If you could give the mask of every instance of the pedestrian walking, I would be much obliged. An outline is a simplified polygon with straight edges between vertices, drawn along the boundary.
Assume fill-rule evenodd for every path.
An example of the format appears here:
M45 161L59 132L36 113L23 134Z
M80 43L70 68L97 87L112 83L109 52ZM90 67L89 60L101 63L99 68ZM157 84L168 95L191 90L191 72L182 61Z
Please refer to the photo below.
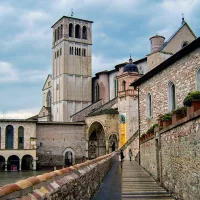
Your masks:
M133 150L129 149L129 154L128 152L130 160L130 162L133 155L132 151Z
M124 157L123 151L121 149L120 153L121 163L123 161Z

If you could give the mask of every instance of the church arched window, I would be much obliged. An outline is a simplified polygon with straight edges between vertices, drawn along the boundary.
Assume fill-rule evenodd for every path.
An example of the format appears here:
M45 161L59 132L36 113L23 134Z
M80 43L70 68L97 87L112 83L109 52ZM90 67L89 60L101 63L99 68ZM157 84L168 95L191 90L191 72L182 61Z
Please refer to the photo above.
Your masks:
M63 25L61 23L60 32L60 38L64 37L63 36Z
M60 37L60 27L59 26L57 30L58 32L57 34L58 38L57 38L59 41Z
M77 55L81 56L81 48L79 48L79 54Z
M122 91L125 91L126 89L126 81L123 80L122 83Z
M168 105L169 111L171 111L175 109L176 108L176 104L175 89L175 85L171 82L169 82L168 87Z
M82 35L82 39L87 39L87 30L86 26L83 26Z
M115 97L119 96L118 95L118 81L115 77L114 82L114 87Z
M196 90L199 91L200 91L200 68L198 68L196 72Z
M5 149L13 149L14 141L14 129L12 125L8 125L6 128L6 132L5 143Z
M47 107L51 107L51 91L49 90L47 94L46 101L46 103Z
M80 38L80 25L78 23L75 27L75 38Z
M20 126L18 129L18 149L24 149L24 127Z
M71 22L69 25L69 37L73 37L73 24Z
M153 117L152 116L152 97L150 93L147 94L146 107L146 114L147 118Z
M100 100L99 99L99 84L97 82L95 89L95 93L96 101Z

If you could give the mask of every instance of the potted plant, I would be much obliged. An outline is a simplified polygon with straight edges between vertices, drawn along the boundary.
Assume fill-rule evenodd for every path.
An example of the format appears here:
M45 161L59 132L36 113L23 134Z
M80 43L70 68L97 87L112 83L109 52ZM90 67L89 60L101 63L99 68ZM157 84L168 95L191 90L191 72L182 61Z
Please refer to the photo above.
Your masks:
M178 121L183 118L187 115L187 108L185 107L180 107L182 108L177 108L177 109L172 111L172 115L173 113L172 118L172 124L174 124Z
M156 126L157 128L158 124L155 124L149 128L146 133L148 138L150 138L154 136L154 130Z
M143 142L145 139L145 135L147 134L142 134L140 137L140 142Z
M168 113L164 115L163 115L161 119L162 122L163 120L163 128L165 128L170 125L172 124L172 113Z
M164 116L163 115L159 115L157 120L158 122L158 126L161 127L163 126L163 121L160 119Z
M200 109L200 91L193 91L195 92L190 92L185 98L183 102L184 106L188 107L187 108L187 115L189 115L194 112Z

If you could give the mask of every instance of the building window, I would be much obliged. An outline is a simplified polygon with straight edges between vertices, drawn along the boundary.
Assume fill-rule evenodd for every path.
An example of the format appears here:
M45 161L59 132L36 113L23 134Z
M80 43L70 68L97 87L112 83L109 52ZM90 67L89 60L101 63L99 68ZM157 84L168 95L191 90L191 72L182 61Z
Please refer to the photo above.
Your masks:
M51 91L49 90L47 94L46 101L46 103L47 107L51 107Z
M62 54L62 48L60 48L60 57Z
M59 51L57 51L57 57L59 57Z
M199 91L200 91L200 67L198 70L197 68L196 75L196 90Z
M57 32L57 40L61 39L60 38L60 27L58 27Z
M176 102L175 95L175 86L171 81L168 85L168 105L169 111L171 111L175 109L176 107L176 105L175 100Z
M54 35L54 40L56 43L57 39L57 30L55 28Z
M82 39L87 39L87 30L86 26L83 26L82 37Z
M80 25L78 23L75 27L75 38L80 38Z
M147 113L147 117L149 118L152 117L152 97L150 93L148 93L147 98L147 102L146 107L147 105L147 111L146 109Z
M189 44L189 42L188 41L184 41L183 43L182 41L181 48L183 48Z
M64 37L63 36L63 25L61 23L60 34L60 38Z
M70 23L69 26L69 37L73 37L73 24Z
M59 88L59 84L56 84L56 90L60 89Z
M95 89L95 97L96 103L99 99L99 84L97 82Z
M119 96L118 95L118 81L115 77L114 83L114 87L115 97Z
M73 55L73 48L72 46L71 52L72 54L70 55Z
M79 48L79 54L77 55L81 56L81 48Z
M56 58L56 51L55 53L55 60Z
M125 91L126 89L126 81L123 80L122 85L122 91Z
M24 129L21 125L18 129L18 149L24 149Z
M12 125L8 125L6 128L6 132L5 143L5 149L13 149L13 145L14 133L14 129Z

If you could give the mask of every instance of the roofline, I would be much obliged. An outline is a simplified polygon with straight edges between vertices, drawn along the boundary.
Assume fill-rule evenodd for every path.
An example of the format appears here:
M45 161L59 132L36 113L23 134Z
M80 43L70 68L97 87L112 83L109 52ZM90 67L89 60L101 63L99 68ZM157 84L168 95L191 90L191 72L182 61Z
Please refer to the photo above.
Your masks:
M44 88L49 77L52 79L52 78L51 74L48 74L48 75L45 82L43 87L42 90L43 92L44 90ZM52 87L51 85L49 88Z
M115 65L115 68L111 70L107 70L101 71L96 73L94 77L91 78L93 79L98 78L100 74L109 74L113 72L119 71L119 67L123 67L127 64L129 63L127 62L123 62L125 63L121 63L117 65ZM137 64L141 62L147 61L147 57L144 57L144 58L134 61L133 64Z
M65 18L72 19L79 20L87 22L93 23L93 21L87 20L82 19L73 17L65 16L62 17L54 23L51 27L52 28L60 21Z
M51 122L53 121L49 122L41 121L39 122L38 120L37 124L39 125L43 124L50 125L86 125L85 122L60 122L59 121Z
M184 26L185 24L187 26L189 30L195 38L196 40L197 37L194 33L190 27L187 23L187 22L184 21L184 22L177 30L163 45L160 49L159 51L162 51L167 45L177 34Z
M134 82L129 85L135 87L140 85L157 74L165 69L169 66L176 62L186 55L190 53L196 49L200 47L200 37L197 38L197 39L193 41L185 47L180 50L176 53L163 62L153 69Z
M34 120L20 119L0 119L0 122L26 122L27 123L32 122L36 123L38 121Z

